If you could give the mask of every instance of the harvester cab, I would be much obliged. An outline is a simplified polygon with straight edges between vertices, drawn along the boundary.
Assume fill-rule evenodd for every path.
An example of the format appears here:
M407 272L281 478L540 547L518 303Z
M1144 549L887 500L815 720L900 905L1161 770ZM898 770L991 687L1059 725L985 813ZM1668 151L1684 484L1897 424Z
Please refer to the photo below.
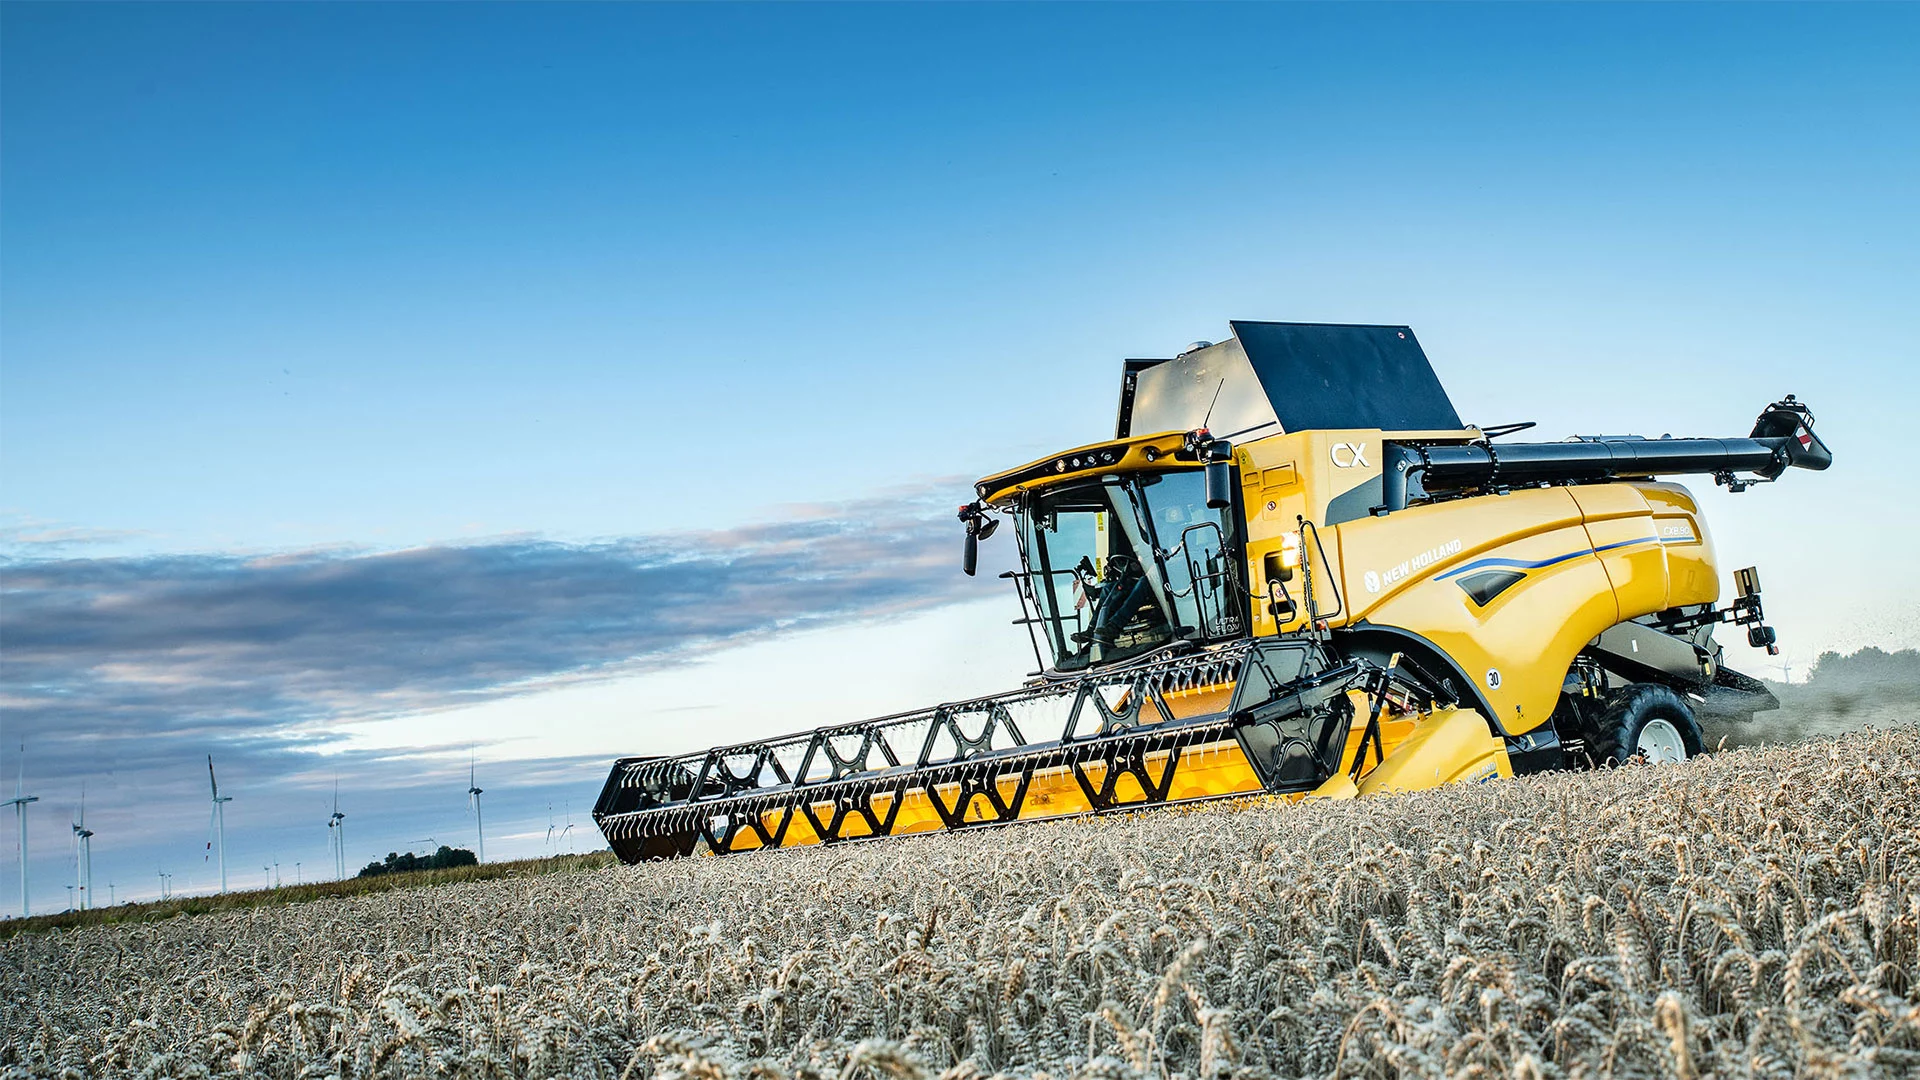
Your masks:
M1712 632L1723 621L1745 626L1749 644L1773 650L1755 570L1736 572L1736 598L1723 607L1711 539L1691 493L1661 477L1704 474L1735 491L1832 462L1808 408L1790 397L1765 409L1746 439L1604 437L1535 444L1505 439L1528 425L1486 430L1463 424L1410 328L1235 321L1228 340L1198 343L1172 359L1125 361L1115 436L981 479L958 514L965 527L964 572L975 573L979 546L1007 522L1020 558L1011 580L1038 667L1024 687L1000 695L679 757L618 761L594 813L619 855L631 859L845 840L1234 796L1349 797L1600 763L1677 761L1701 752L1700 717L1742 717L1777 704L1761 683L1727 668Z

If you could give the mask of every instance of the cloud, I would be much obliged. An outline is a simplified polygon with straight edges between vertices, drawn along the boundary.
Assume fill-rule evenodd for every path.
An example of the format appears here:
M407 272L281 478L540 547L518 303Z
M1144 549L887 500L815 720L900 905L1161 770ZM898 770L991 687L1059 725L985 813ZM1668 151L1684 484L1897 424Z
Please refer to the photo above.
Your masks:
M13 512L0 511L0 552L14 552L24 556L41 558L79 548L109 546L146 537L151 534L136 530L99 529L64 525Z
M51 787L92 775L95 793L188 798L204 787L204 753L219 756L223 771L324 785L324 768L312 752L335 745L345 722L406 715L529 692L562 682L625 675L772 634L931 607L982 595L998 584L958 574L959 528L924 495L813 508L786 520L726 530L567 543L524 537L396 550L315 550L267 554L154 554L107 558L15 558L0 560L0 704L9 743L26 736L34 775ZM353 761L403 787L419 767L403 755Z
M526 538L379 552L312 551L270 555L190 554L0 562L0 691L13 721L36 728L83 721L91 733L299 731L303 740L325 721L393 715L515 693L552 678L624 673L707 647L769 632L936 605L979 593L979 585L956 574L957 527L921 502L848 504L803 518L730 530L571 544Z

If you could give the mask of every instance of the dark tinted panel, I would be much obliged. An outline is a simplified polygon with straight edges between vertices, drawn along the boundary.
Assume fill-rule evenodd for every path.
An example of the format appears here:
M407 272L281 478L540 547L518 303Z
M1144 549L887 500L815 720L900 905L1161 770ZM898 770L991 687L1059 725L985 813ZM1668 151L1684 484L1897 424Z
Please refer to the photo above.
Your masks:
M1376 427L1385 430L1459 429L1461 421L1410 328L1402 326L1360 326L1237 321L1231 324L1285 431Z
M1476 604L1483 607L1509 588L1524 578L1524 574L1512 571L1486 571L1459 579L1458 584Z

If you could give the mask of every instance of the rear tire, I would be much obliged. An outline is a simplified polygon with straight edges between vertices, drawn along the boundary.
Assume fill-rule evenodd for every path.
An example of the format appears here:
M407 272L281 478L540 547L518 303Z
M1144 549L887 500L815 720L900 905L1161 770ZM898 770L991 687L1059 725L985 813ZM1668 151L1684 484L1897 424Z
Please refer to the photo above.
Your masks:
M1623 765L1637 759L1649 764L1674 764L1702 753L1703 739L1693 712L1680 695L1663 685L1643 683L1630 685L1613 696L1599 720L1590 745L1600 765Z

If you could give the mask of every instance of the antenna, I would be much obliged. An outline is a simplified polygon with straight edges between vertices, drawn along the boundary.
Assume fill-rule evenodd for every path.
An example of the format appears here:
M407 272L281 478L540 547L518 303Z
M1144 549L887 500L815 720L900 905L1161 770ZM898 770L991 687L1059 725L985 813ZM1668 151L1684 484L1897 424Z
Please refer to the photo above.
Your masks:
M1216 389L1216 392L1203 419L1201 427L1204 430L1210 430L1210 420L1212 411L1217 404L1218 399L1224 388L1225 378L1223 377Z
M80 909L84 910L92 906L90 898L92 894L91 877L90 842L95 832L86 828L84 820L84 787L83 783L79 808L72 829L76 842L76 884L78 888Z
M232 801L232 797L219 796L212 758L208 755L209 776L212 793L212 812L210 820L210 827L217 835L220 881L220 893L224 894L227 890L227 874L224 847L224 803Z
M38 797L24 795L24 741L20 747L15 797L6 804L15 807L19 826L19 849L21 913L23 918L30 914L28 878L28 852L27 827L25 815L27 804L38 801Z
M346 815L339 810L338 793L338 780L336 776L331 816L328 821L330 841L335 867L336 880L344 880L346 876L346 859L344 849L344 819Z
M476 855L478 863L485 863L484 846L484 831L480 801L483 790L477 787L475 763L477 752L470 750L470 786L468 791L470 807L474 811L476 819L477 846Z

